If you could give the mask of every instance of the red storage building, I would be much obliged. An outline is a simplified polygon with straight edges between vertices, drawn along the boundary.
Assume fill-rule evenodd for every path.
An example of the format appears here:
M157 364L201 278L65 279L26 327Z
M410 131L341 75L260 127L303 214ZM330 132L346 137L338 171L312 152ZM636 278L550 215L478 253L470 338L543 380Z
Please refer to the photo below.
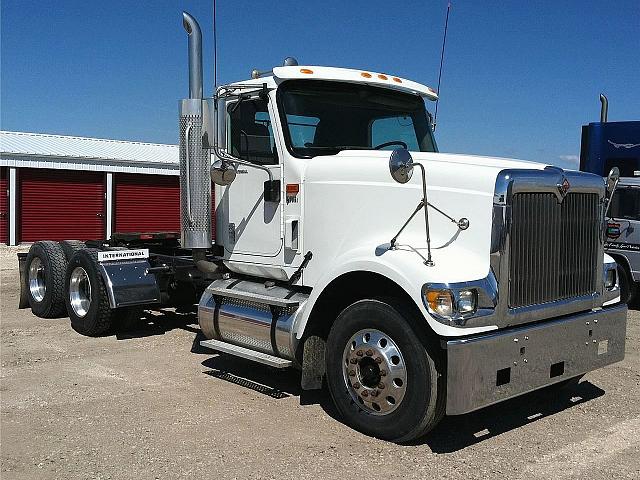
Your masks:
M55 240L74 239L83 240L105 238L105 181L104 174L97 172L71 171L27 168L20 171L18 180L20 212L18 226L18 235L21 242L31 242L43 239Z
M0 167L0 244L6 244L8 241L8 207L9 203L8 194L9 196L7 173L8 169L5 167Z
M133 174L115 174L113 179L114 213L114 232L140 232L173 231L178 232L180 229L179 176L165 176Z
M41 240L86 239L109 238L113 232L149 232L168 231L179 232L179 154L177 146L68 136L0 131L0 243L13 245Z

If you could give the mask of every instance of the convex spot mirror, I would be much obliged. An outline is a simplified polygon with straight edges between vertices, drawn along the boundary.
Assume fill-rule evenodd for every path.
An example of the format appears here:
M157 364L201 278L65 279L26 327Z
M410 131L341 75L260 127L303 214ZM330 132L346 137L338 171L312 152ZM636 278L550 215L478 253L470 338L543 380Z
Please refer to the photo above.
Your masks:
M613 167L610 171L607 177L606 181L606 185L607 195L611 197L617 185L620 176L620 172L618 167Z
M217 161L212 164L210 172L212 181L216 184L222 186L227 186L231 184L235 180L237 172L235 166L228 162L221 161Z
M392 150L389 161L389 168L392 178L397 182L403 184L407 183L411 179L413 172L413 160L408 150L403 148Z

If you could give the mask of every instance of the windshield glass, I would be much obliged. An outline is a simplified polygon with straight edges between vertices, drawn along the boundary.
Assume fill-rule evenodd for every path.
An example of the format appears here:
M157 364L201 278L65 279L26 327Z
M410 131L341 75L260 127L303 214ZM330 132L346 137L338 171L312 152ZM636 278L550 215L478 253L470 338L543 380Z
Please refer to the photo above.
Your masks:
M383 88L351 83L310 80L296 80L283 83L279 90L279 103L288 148L296 156L309 157L334 154L344 149L380 149L389 150L403 147L413 151L435 152L436 148L423 99L419 96Z

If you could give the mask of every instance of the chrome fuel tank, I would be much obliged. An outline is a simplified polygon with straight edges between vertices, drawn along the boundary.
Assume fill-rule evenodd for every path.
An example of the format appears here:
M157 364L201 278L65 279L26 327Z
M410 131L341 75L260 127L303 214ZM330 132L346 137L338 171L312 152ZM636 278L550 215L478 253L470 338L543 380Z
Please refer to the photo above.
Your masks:
M281 286L266 286L262 283L230 279L228 280L216 280L206 289L201 298L198 310L198 319L202 332L207 338L219 340L269 354L293 360L297 344L296 338L292 331L293 321L309 296Z

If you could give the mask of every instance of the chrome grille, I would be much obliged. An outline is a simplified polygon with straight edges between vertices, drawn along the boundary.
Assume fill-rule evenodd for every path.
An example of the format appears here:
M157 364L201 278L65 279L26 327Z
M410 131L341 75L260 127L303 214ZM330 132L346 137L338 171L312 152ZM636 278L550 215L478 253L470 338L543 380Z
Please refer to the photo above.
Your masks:
M509 304L511 308L541 304L594 293L596 289L600 235L599 198L597 194L569 193L561 204L553 193L521 193L513 195L509 252Z

